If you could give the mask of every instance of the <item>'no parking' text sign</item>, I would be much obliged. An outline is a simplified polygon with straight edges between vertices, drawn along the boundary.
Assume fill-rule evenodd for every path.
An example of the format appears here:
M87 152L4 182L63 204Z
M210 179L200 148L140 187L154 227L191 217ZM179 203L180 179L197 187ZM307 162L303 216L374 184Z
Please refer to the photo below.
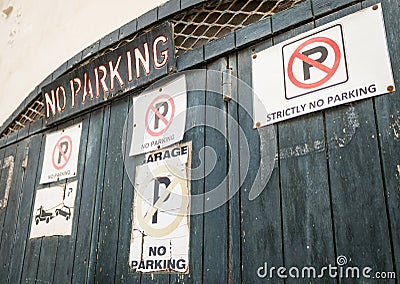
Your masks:
M80 123L71 127L55 132L46 135L46 141L42 171L40 182L41 184L60 180L76 176L80 143L82 124Z
M135 155L164 148L182 140L184 134L186 119L186 108L187 100L185 75L183 75L159 88L146 92L135 99L133 103L133 124L132 141L130 151L130 155Z
M363 10L302 34L258 53L253 57L254 127L268 125L319 110L395 91L393 76L387 45L381 5L377 5Z
M189 269L190 207L190 178L191 156L191 141L147 154L143 165L139 165L136 169L134 202L130 252L129 260L132 270L139 272L163 272L188 273Z

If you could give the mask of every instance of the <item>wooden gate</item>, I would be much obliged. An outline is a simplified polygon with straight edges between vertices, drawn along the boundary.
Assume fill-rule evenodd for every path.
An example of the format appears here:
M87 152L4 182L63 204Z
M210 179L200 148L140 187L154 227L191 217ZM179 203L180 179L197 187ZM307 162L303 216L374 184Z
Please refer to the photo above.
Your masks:
M184 141L193 141L192 167L206 174L209 165L215 165L209 175L191 182L191 195L202 194L219 186L224 187L227 194L239 189L227 203L210 212L191 216L190 233L189 275L132 273L128 263L132 224L133 185L125 170L124 125L137 92L128 93L57 126L48 127L40 120L23 129L0 140L0 278L9 283L123 283L256 283L266 281L285 282L275 274L273 279L259 278L260 267L309 267L321 268L330 264L337 265L340 257L345 257L348 266L363 268L370 266L373 272L400 272L400 143L400 101L396 92L295 118L266 128L253 129L252 110L252 54L321 25L375 4L375 0L360 1L306 0L297 6L237 31L215 42L211 42L178 58L178 71L193 69L214 70L219 72L187 73L188 95L188 111ZM29 239L35 196L41 174L46 133L78 123L83 122L77 177L60 183L78 180L72 235ZM400 86L400 50L399 46L400 0L382 0L389 48L395 82ZM229 89L232 100L224 100L226 73L232 74ZM251 189L262 193L253 200L248 200ZM337 277L322 280L327 282L348 281ZM135 167L144 157L139 155L130 166ZM217 116L208 107L220 109ZM273 147L272 155L266 149ZM291 283L299 280L285 279ZM207 106L199 110L195 106Z

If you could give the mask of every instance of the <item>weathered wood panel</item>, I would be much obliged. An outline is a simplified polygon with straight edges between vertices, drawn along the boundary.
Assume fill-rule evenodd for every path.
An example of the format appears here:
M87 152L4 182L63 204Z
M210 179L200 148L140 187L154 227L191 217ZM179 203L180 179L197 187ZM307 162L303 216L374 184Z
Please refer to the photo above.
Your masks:
M372 267L374 271L395 271L400 275L400 193L399 188L400 170L400 102L397 92L303 116L267 128L253 129L252 110L252 54L305 31L374 4L378 0L356 1L308 0L302 4L302 15L286 11L286 17L276 15L263 21L261 26L272 30L259 33L271 35L269 39L211 62L207 62L206 69L220 71L232 70L231 101L223 101L223 72L201 73L187 76L188 94L188 108L185 141L193 141L192 168L197 174L191 184L191 195L200 195L219 187L225 199L240 186L240 190L227 203L212 211L190 217L189 275L132 273L128 264L132 223L132 207L134 195L133 181L126 171L125 162L134 169L143 160L143 154L133 158L124 156L127 145L122 143L123 138L129 140L124 129L125 120L132 121L128 114L134 94L130 94L101 108L58 126L59 129L84 119L77 178L78 186L72 236L50 237L30 240L29 236L36 190L41 172L45 139L43 129L36 129L28 139L18 141L19 133L13 134L7 141L14 144L0 147L0 160L13 155L15 167L7 208L0 211L0 276L10 283L58 282L65 283L256 283L266 281L257 275L257 271L266 263L270 266L301 267L312 266L319 270L322 266L335 265L338 256L346 256L349 266ZM400 0L388 0L383 2L388 41L396 84L400 85L400 51L399 46ZM0 196L4 195L7 170L0 166ZM221 40L203 50L218 55ZM214 201L205 199L199 204L192 204L197 209L209 205ZM20 168L29 145L27 170ZM248 195L253 189L261 194L251 201ZM232 45L235 40L232 33L225 41ZM324 282L347 281L325 277ZM271 282L284 282L275 275ZM48 128L46 134L57 128ZM296 278L285 282L297 282Z
M10 262L14 249L14 242L16 237L18 220L21 203L22 191L26 170L23 165L26 155L26 148L28 145L29 139L22 141L16 145L8 148L16 148L14 153L12 156L5 156L3 160L2 167L3 167L2 176L4 171L7 173L6 178L11 177L13 182L11 185L12 189L9 194L7 206L4 210L6 210L6 215L5 215L0 246L0 275L4 275L4 278L7 278L10 267ZM11 161L11 157L13 162L12 169L12 177L11 174L11 162L8 167L4 168L7 158ZM7 183L1 183L2 187L7 185Z

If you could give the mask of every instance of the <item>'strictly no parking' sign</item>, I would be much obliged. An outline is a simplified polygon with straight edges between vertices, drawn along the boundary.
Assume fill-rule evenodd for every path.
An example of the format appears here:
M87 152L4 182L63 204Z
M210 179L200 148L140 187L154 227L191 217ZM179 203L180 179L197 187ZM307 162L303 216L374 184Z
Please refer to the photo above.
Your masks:
M315 29L260 52L253 57L254 120L255 126L267 125L312 112L342 104L367 98L394 91L394 83L387 45L381 5L376 5Z
M82 128L82 124L80 123L71 127L55 132L46 135L45 153L44 154L42 172L40 182L41 184L60 180L76 176L81 133Z
M159 88L146 92L135 99L133 103L133 127L132 142L130 150L130 155L135 155L163 148L169 146L182 140L184 134L186 118L186 85L185 76L183 75Z

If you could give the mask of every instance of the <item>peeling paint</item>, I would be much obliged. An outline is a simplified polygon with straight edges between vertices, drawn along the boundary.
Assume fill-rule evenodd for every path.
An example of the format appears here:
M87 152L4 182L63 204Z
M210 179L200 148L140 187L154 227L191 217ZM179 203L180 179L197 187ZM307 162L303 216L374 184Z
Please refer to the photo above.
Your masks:
M12 156L8 156L10 157L5 158L3 162L3 167L1 168L5 169L8 168L8 174L6 182L6 186L4 195L3 199L0 200L0 210L3 209L5 209L7 206L9 194L12 182L14 167L14 157ZM1 162L0 160L0 164L1 166Z
M318 153L324 151L325 151L325 142L322 140L315 140L315 141L311 143L307 143L296 145L289 147L281 149L279 153L279 156L281 160L296 157L300 157L305 156L312 153Z
M360 124L358 119L359 117L355 110L354 106L349 106L345 114L345 125L342 131L343 133L344 134L339 134L335 133L334 136L335 136L332 140L333 143L340 148L342 148L349 144L350 142L353 138L356 132L357 128L359 128Z
M400 139L400 115L399 115L390 126L390 128L391 128L396 139Z

